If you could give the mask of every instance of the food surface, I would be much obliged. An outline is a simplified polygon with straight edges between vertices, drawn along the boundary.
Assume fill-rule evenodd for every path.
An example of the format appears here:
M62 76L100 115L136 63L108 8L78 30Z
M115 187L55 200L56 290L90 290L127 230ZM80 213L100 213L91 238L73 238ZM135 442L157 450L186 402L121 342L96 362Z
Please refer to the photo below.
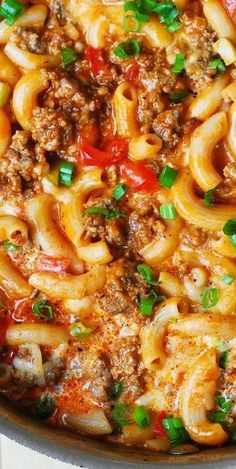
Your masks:
M0 9L0 229L0 392L17 407L50 425L120 444L145 447L155 451L169 451L175 454L196 452L203 446L218 446L236 439L236 22L236 2L228 0L135 0L131 1L99 0L56 0L28 3L15 0L3 0Z

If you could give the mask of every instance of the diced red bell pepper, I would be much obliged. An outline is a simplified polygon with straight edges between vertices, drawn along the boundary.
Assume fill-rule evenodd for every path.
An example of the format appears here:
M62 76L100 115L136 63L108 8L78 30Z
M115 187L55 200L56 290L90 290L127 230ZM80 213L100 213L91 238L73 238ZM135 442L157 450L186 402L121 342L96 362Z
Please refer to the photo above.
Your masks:
M156 173L142 162L136 163L126 160L121 166L121 175L125 180L128 186L133 190L139 192L154 192L158 190L159 186Z
M106 146L104 150L98 149L89 144L86 140L82 139L79 148L79 160L83 165L105 167L110 166L124 161L127 156L128 152L128 141L120 137L116 137L109 142Z
M96 79L97 76L105 73L107 68L106 61L105 63L104 53L103 49L99 48L95 48L91 46L88 46L85 53L86 58L89 64L90 71L93 78Z
M45 272L43 271L52 272L59 272L66 271L68 268L71 261L70 259L66 258L61 258L52 256L48 256L48 255L44 253L40 253L37 259L36 266L37 271Z
M135 60L133 63L128 66L126 70L125 75L128 81L132 82L136 81L139 75L139 66L137 62Z
M163 418L164 420L167 416L167 414L165 411L161 411L156 415L154 423L154 436L157 438L163 438L167 437L167 434L162 424Z

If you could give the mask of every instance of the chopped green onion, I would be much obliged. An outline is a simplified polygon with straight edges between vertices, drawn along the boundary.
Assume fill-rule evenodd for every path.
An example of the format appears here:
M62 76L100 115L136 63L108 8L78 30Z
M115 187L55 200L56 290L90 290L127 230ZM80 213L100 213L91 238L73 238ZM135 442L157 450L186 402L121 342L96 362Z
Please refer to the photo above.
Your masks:
M225 346L225 342L223 340L219 339L214 339L212 343L212 346L218 350L220 352L222 352L223 351Z
M1 82L0 83L0 107L1 107L5 106L8 100L11 90L10 86L8 84Z
M144 297L140 299L139 305L139 309L140 313L144 316L149 316L152 314L153 308L156 302L156 298L154 297L150 297L146 298Z
M149 414L147 410L144 406L140 406L136 408L133 414L133 418L135 422L140 429L144 429L145 428L149 425L150 421Z
M129 420L128 419L131 411L129 407L123 404L119 403L116 403L111 413L111 416L113 420L117 425L121 427L125 426L129 424Z
M14 242L9 241L5 241L3 244L4 249L5 249L10 252L13 252L19 250L20 247L13 243Z
M164 15L170 12L174 7L174 5L172 1L166 1L168 2L163 2L156 4L155 8L154 9L155 12L163 16Z
M15 22L22 14L25 10L25 6L21 3L16 0L3 0L2 4L0 7L0 15L6 18L6 24L10 26L14 24Z
M213 199L213 195L216 189L216 187L211 189L210 189L205 193L203 198L203 202L205 205L206 206L210 208L214 206Z
M231 244L236 247L236 233L232 235L230 237Z
M116 200L120 200L128 191L128 190L127 186L123 183L120 183L114 188L112 192L114 197Z
M74 164L66 161L62 161L60 164L59 169L59 183L63 185L70 186L71 186L74 176Z
M236 220L232 219L230 220L228 220L223 227L223 233L229 236L236 234Z
M124 59L134 56L139 55L141 50L141 46L139 42L138 41L134 39L131 39L120 43L114 50L115 55L119 58Z
M226 352L225 350L219 360L219 365L222 369L226 369L228 364L229 352L227 349Z
M136 11L138 8L136 2L137 1L128 1L124 3L124 10L125 12L130 11Z
M141 13L142 12L137 11L135 16L136 16L137 19L140 23L145 22L149 22L150 20L150 15Z
M216 398L217 403L223 412L227 413L231 410L233 405L232 401L228 398L221 395L217 395Z
M173 92L169 94L169 96L170 100L177 103L182 101L188 94L188 91L186 90L181 90L177 92Z
M127 32L139 32L141 27L141 25L139 19L138 20L137 16L131 15L126 15L124 19L122 24L122 28Z
M117 400L121 395L123 391L123 383L120 381L114 381L112 385L111 390L110 396L112 400Z
M156 0L139 0L137 1L138 5L138 11L142 12L140 13L149 14L149 15L154 11L155 11L156 4Z
M36 415L40 418L45 419L50 417L55 412L56 406L51 394L47 392L48 393L43 394L37 399L36 400L34 404L34 408Z
M226 413L222 411L215 411L210 414L210 421L214 423L219 423L223 425L226 424Z
M218 303L219 297L218 289L216 288L209 288L205 290L202 296L202 306L206 309L207 309L214 306Z
M107 219L118 218L125 218L126 216L126 214L117 210L110 210L106 208L102 207L90 207L86 210L85 215L85 216L98 215L102 216Z
M172 33L173 33L179 30L180 28L181 30L182 24L178 22L173 22L172 24L168 25L167 26L167 30Z
M160 23L164 23L168 26L170 26L173 22L178 16L179 15L179 11L176 7L172 7L174 8L169 12L163 15L160 15Z
M152 285L156 285L160 284L160 282L155 280L154 277L151 267L144 263L137 265L137 270L141 275L144 281Z
M166 166L161 172L159 177L159 181L162 186L170 189L173 185L176 179L178 173L176 170L169 166Z
M231 275L227 274L225 275L220 279L226 284L229 285L232 283L233 283L234 279L235 278Z
M211 69L216 69L220 72L222 73L223 72L227 69L226 68L224 61L222 59L218 58L219 59L215 59L209 62L208 67Z
M178 74L182 72L183 72L184 68L185 61L185 57L183 53L178 53L175 58L175 62L171 70L174 73Z
M52 320L54 316L53 315L53 311L51 306L47 304L47 301L45 300L40 300L39 302L35 303L32 305L32 309L33 313L41 319L45 320L46 321Z
M164 219L175 219L177 215L176 212L174 205L171 203L169 204L164 204L160 206L160 216Z
M81 339L85 338L93 332L93 329L85 325L81 322L75 322L71 324L70 329L70 333L73 337L77 339Z
M73 50L74 49L68 48L66 48L61 50L61 56L63 64L64 67L67 68L75 63L77 59L77 56Z
M187 442L190 438L188 433L183 424L183 422L181 418L170 417L162 420L162 424L167 433L170 440L173 445L176 445L181 444Z
M157 295L155 291L152 291L151 295L148 297L141 297L139 303L139 312L144 316L150 316L152 313L154 305L158 302L165 300L165 297L162 295Z

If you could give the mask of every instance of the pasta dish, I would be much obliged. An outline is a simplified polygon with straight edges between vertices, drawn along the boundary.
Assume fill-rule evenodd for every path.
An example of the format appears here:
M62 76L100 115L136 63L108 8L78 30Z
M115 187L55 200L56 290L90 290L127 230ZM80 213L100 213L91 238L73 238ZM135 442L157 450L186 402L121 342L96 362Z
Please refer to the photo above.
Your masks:
M235 0L31 0L2 0L0 8L0 374L0 392L18 408L50 425L115 443L174 453L192 453L204 446L217 446L236 440L236 6Z

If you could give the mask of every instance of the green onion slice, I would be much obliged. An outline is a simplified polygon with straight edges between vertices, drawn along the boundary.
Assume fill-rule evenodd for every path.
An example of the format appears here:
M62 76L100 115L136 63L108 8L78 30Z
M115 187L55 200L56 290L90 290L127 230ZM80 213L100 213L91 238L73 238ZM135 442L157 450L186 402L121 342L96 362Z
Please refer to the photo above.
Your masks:
M52 307L49 305L48 305L46 300L40 300L39 302L35 303L32 305L32 309L33 313L41 319L48 321L53 320L53 316L54 318Z
M75 170L74 164L66 161L62 161L60 164L59 169L59 183L62 185L71 186L74 176L74 168Z
M86 210L85 215L86 216L98 215L102 216L107 219L118 218L126 218L126 214L117 210L110 210L104 207L90 207Z
M172 1L169 1L165 2L161 2L157 4L156 5L154 9L155 12L161 15L164 15L170 12L174 7L174 5Z
M236 234L234 234L230 236L230 240L232 245L236 247Z
M233 406L233 402L228 398L224 396L220 395L217 395L216 398L217 403L223 412L228 413L229 413Z
M229 351L227 350L225 351L224 351L219 360L219 365L222 369L226 369L228 364L229 355Z
M219 299L219 295L218 290L217 288L209 288L205 290L202 296L202 306L206 309L207 309L214 306L218 303Z
M14 24L16 20L20 17L25 10L25 6L20 2L16 0L3 0L3 1L0 7L0 15L6 18L6 24L10 26Z
M68 48L66 48L61 50L61 56L63 64L64 67L67 68L75 63L77 59L77 56L73 50L74 49Z
M164 204L160 206L160 216L164 219L175 219L177 215L176 212L174 205L171 203L167 204Z
M75 322L71 324L70 329L70 334L76 339L82 339L88 337L93 331L93 329L85 325L81 322Z
M137 17L137 16L132 15L129 15L125 16L122 24L122 28L127 32L139 32L141 28L141 25L139 20Z
M139 307L139 312L144 316L149 316L152 314L154 305L158 302L165 300L165 296L161 295L157 295L155 291L154 290L150 293L152 294L148 297L142 297L140 298Z
M130 11L137 11L138 8L137 5L136 1L128 1L124 3L124 10L125 12Z
M185 61L185 57L183 53L178 53L175 58L175 62L171 70L173 73L180 74L182 71L183 73Z
M236 220L232 219L230 220L228 220L223 227L223 233L229 236L236 234Z
M233 283L234 279L235 278L231 275L227 274L223 276L222 276L221 280L226 284L229 285Z
M139 42L138 41L134 39L131 39L120 43L119 45L115 47L114 52L115 54L118 58L125 59L130 57L139 55L141 50L141 46Z
M184 98L188 95L188 91L186 90L181 90L177 92L173 92L169 94L169 99L172 101L177 103L183 101Z
M141 275L144 281L152 285L156 285L155 286L160 284L160 282L155 280L154 277L153 271L152 271L151 267L144 263L142 263L137 265L137 270Z
M112 194L113 192L113 196L116 200L120 200L128 191L128 189L127 187L124 183L120 183L113 189Z
M203 202L205 205L206 206L210 208L214 206L213 200L213 196L216 189L216 187L211 189L210 189L205 193L203 198Z
M111 413L111 416L114 422L120 427L121 427L125 426L129 424L129 418L131 411L129 407L125 405L120 403L116 403Z
M210 414L210 421L214 423L219 423L223 425L226 424L226 413L222 411L215 411Z
M19 246L10 241L5 241L3 244L4 249L10 252L13 252L19 250L20 248Z
M54 413L56 409L56 405L53 399L51 394L47 392L48 393L43 394L37 399L36 400L34 404L34 409L36 414L39 418L44 419L49 418Z
M136 15L136 17L140 23L145 22L149 22L150 20L150 15L141 13L142 12L137 11L135 17Z
M190 438L188 433L183 424L183 422L181 418L170 417L162 420L162 424L168 435L172 444L175 445L181 444L189 441Z
M178 173L176 170L169 166L166 166L161 172L159 177L159 181L162 186L170 189L173 185L176 179Z
M117 400L121 395L123 391L123 383L120 381L114 381L112 385L111 390L110 396L112 400Z
M133 418L135 422L140 429L144 429L145 428L149 425L150 421L148 410L143 406L140 406L136 408L133 414Z
M223 60L219 58L215 59L213 59L213 60L209 62L208 67L211 69L216 69L221 73L222 73L226 70L226 66Z
M167 30L172 33L173 33L179 30L180 28L181 30L182 24L179 22L173 22L172 24L168 25L167 26Z

